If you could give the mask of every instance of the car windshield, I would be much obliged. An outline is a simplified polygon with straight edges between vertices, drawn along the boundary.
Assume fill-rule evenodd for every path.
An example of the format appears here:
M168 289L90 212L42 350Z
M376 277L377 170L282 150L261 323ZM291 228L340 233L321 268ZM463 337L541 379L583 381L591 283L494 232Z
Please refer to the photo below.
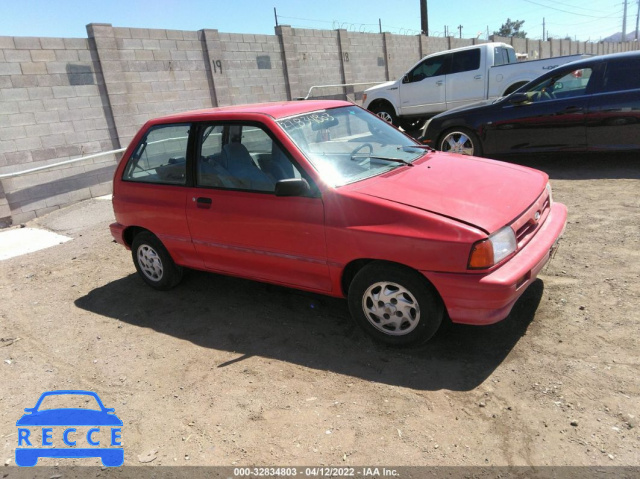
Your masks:
M298 147L328 185L340 186L384 173L392 169L409 165L426 152L421 146L392 126L358 107L353 106L317 111L285 118L278 121L279 125Z

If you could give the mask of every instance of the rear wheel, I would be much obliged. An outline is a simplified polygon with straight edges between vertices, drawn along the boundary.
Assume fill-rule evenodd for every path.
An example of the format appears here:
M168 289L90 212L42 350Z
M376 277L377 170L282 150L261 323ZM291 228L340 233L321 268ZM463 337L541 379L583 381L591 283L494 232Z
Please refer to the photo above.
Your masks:
M149 232L145 231L136 235L133 240L131 248L133 261L137 271L144 281L153 288L160 290L167 290L172 288L178 284L182 278L183 274L183 268L175 264L169 253L159 239L154 235Z
M392 345L417 345L427 342L437 331L442 321L444 308L435 288L419 273L403 266L382 262L373 262L366 266L356 274L349 288L348 301L351 315L366 332L376 340Z
M476 134L469 130L464 128L455 128L447 131L442 136L438 146L441 151L446 152L472 156L482 156L482 147L479 139Z

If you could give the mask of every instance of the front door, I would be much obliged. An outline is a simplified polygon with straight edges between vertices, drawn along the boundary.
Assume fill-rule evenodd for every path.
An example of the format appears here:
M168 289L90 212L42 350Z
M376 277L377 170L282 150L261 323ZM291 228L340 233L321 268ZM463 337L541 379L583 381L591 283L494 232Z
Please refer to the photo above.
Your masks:
M450 64L451 54L445 54L425 59L406 74L400 86L400 114L406 116L442 112L446 110L446 88L447 74Z
M330 291L331 285L327 263L324 224L324 205L321 197L275 197L275 183L282 179L299 177L303 174L265 130L258 125L238 124L210 124L199 127L196 151L196 163L195 186L190 189L187 199L187 216L193 242L207 269L255 279L322 291Z

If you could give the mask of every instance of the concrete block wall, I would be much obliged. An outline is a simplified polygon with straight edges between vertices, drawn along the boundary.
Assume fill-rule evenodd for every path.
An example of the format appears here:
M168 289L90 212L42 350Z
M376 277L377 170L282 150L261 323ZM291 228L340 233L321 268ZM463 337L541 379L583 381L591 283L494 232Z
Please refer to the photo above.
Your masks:
M286 80L284 73L284 63L281 44L277 36L245 34L235 34L219 33L221 51L213 53L212 61L215 68L215 75L226 75L228 79L229 93L235 104L242 103L279 101L287 98ZM220 61L221 71L215 62Z
M143 123L151 118L180 111L253 102L289 100L305 96L312 85L372 82L398 79L422 57L436 52L481 42L468 39L349 32L345 30L312 30L278 26L274 35L230 34L211 29L188 31L115 27L109 24L89 24L86 38L0 37L0 175L42 166L93 153L125 147ZM72 202L110 192L112 175L117 157L111 155L17 177L0 179L0 223L22 222ZM567 40L535 41L495 37L492 40L513 44L517 51L542 58L580 52L599 54L638 49L638 44L584 43ZM317 96L359 99L365 87L340 87L318 91Z
M40 167L77 156L112 150L119 147L105 90L101 67L90 41L86 39L15 37L0 37L0 174ZM70 193L78 192L73 198L83 199L110 189L111 177L115 163L113 158L101 158L84 167L88 170L101 172L87 175L81 183L77 182L77 171L70 167L62 168L53 173L41 173L3 180L3 196L15 223L25 221L71 200ZM70 178L66 183L58 181L64 177Z

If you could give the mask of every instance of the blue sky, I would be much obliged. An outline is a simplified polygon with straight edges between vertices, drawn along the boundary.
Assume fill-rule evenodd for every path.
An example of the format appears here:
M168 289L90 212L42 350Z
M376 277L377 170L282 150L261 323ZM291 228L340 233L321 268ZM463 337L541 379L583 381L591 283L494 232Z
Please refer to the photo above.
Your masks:
M326 29L343 28L355 31L378 32L378 20L381 19L383 30L401 34L417 34L420 29L420 0L414 0L187 0L0 0L0 35L21 36L86 37L85 25L89 23L110 23L115 26L193 30L212 28L224 32L273 34L275 22L273 8L277 9L280 23L297 27ZM507 18L525 20L523 30L533 39L541 39L543 16L549 35L556 37L569 37L584 41L596 41L622 30L622 21L624 0L592 0L588 2L577 0L428 0L430 35L442 37L446 25L453 36L458 36L458 26L462 25L462 37L486 37L487 27L492 34ZM627 32L634 31L639 0L628 0Z

